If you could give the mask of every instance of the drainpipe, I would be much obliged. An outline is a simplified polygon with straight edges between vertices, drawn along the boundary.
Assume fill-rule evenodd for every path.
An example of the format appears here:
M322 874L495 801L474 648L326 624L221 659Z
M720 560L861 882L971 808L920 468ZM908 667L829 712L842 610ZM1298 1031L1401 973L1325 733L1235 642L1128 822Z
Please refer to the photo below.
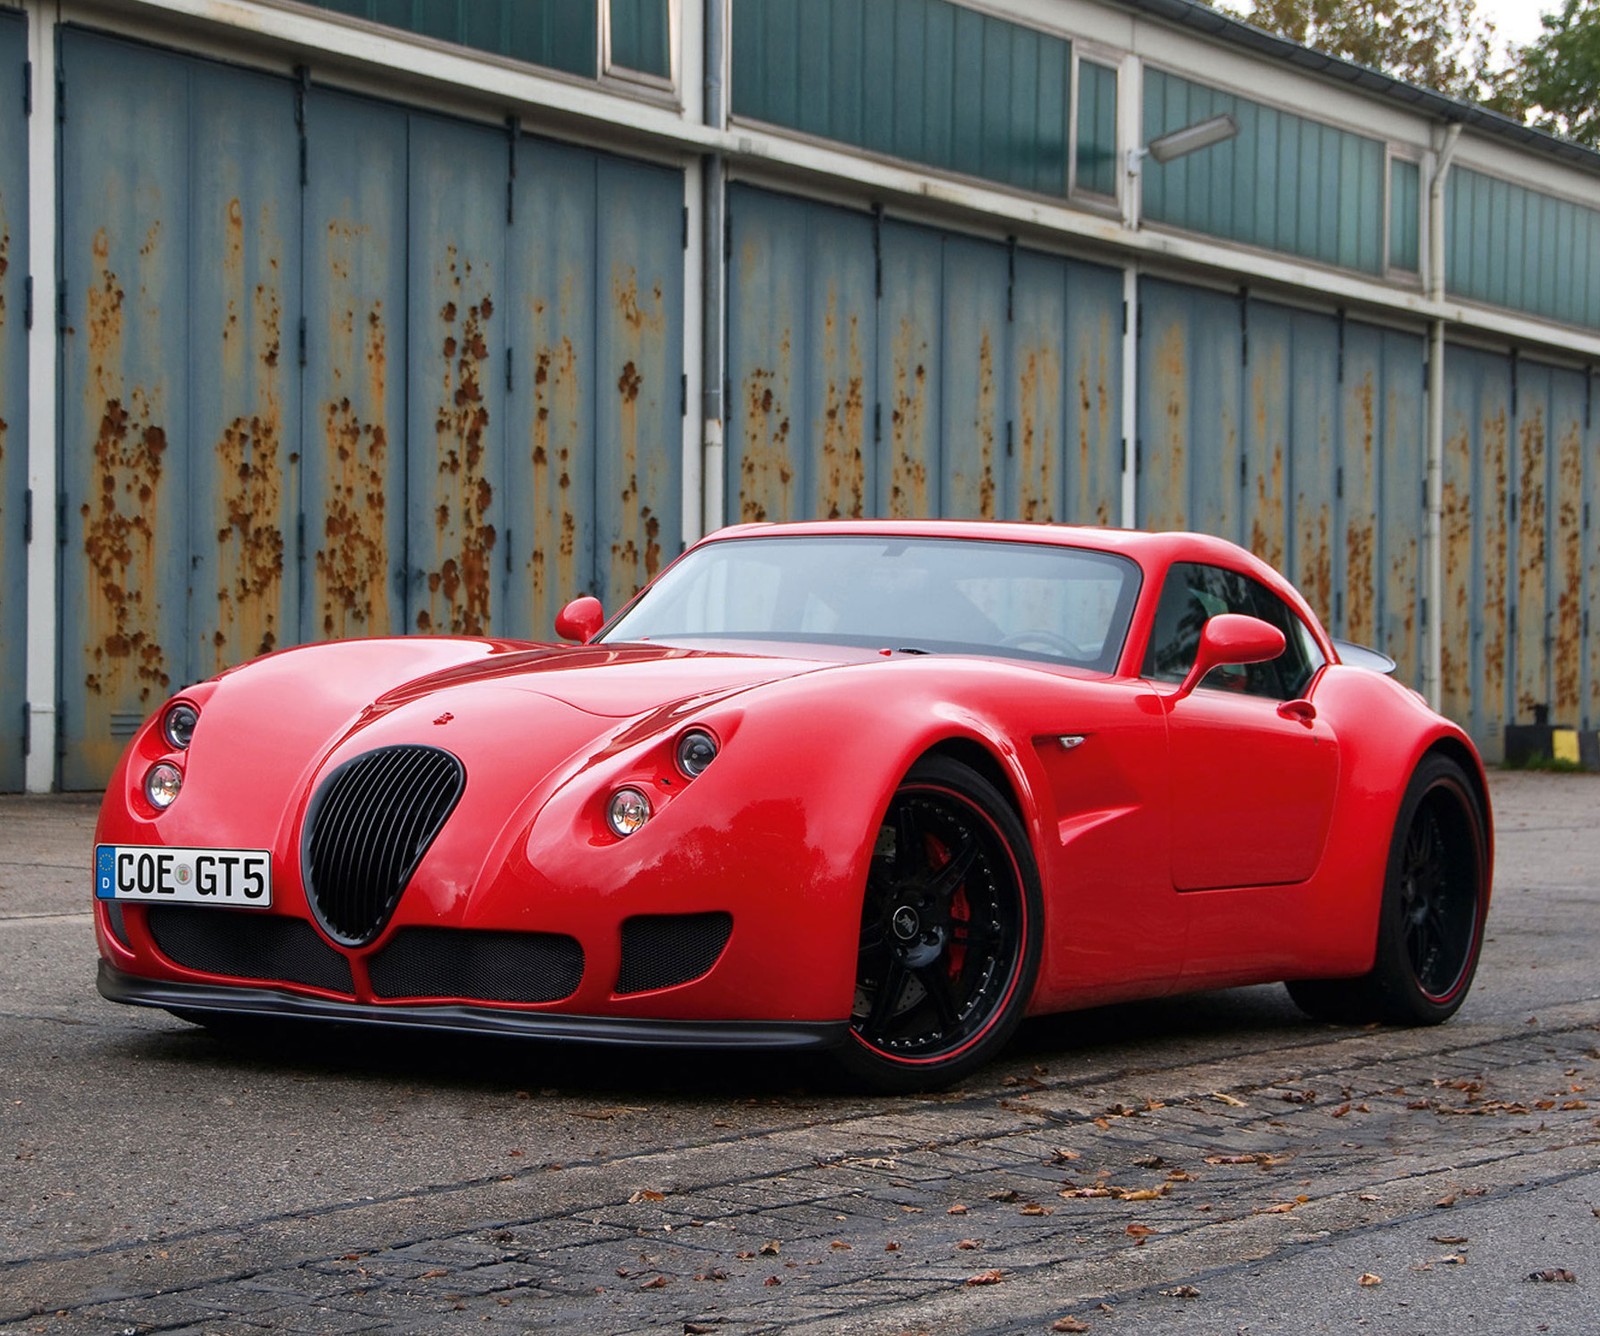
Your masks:
M1434 710L1440 708L1442 700L1442 627L1443 623L1442 494L1444 450L1445 320L1439 313L1431 324L1429 361L1426 478L1426 508L1424 529L1426 614L1423 693ZM1444 214L1445 182L1461 133L1460 123L1447 124L1439 141L1429 185L1428 208L1428 297L1437 307L1445 301L1446 289L1445 218Z
M702 495L703 533L712 531L724 524L725 508L724 386L726 374L725 313L724 307L726 214L725 163L721 151L705 154L702 164L702 393L701 397ZM704 0L704 77L703 118L706 125L718 130L725 129L724 77L728 10L726 0Z

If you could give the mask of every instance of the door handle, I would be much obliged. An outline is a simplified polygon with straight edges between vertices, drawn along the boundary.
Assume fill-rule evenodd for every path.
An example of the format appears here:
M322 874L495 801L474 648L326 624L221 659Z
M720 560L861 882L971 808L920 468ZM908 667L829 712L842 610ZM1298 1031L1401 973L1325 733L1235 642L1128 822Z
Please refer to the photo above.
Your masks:
M1310 701L1303 699L1296 699L1280 703L1277 707L1277 712L1280 717L1297 722L1308 728L1312 727L1317 716L1316 708Z

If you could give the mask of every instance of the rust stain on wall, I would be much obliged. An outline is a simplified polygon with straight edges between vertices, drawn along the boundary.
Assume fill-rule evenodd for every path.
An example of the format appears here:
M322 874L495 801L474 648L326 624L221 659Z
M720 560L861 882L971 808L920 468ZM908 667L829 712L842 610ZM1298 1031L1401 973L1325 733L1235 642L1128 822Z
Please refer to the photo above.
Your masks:
M1482 546L1476 555L1483 568L1483 703L1486 726L1498 727L1502 722L1507 666L1508 601L1508 528L1506 521L1509 499L1509 426L1506 406L1502 400L1491 407L1486 405L1480 423L1482 477L1487 481L1487 495L1480 498Z
M322 634L335 638L385 632L390 626L387 518L388 431L385 408L387 400L387 337L382 299L367 302L352 288L351 275L356 249L369 241L369 228L339 219L328 222L329 288L328 369L335 394L318 405L325 439L322 541L315 554L316 597Z
M557 604L580 593L576 564L577 520L573 498L573 453L579 447L581 387L577 349L565 334L559 340L536 347L534 365L534 404L530 443L535 531L528 563L536 625L541 629ZM534 303L535 318L543 314L543 303Z
M821 432L821 513L829 518L860 517L865 511L865 449L864 376L858 315L852 313L841 322L837 286L830 284L825 306L822 353L828 372L824 393Z
M238 198L227 204L222 281L228 296L222 333L224 402L255 399L253 410L233 417L214 446L218 467L216 627L211 640L215 670L241 659L276 648L281 631L278 622L284 572L282 410L278 376L281 347L280 265L268 206L263 207L257 237L267 254L267 281L256 284L247 297L245 220ZM253 351L257 365L248 364Z
M1545 655L1547 556L1545 467L1546 463L1546 413L1542 405L1519 417L1517 432L1519 452L1519 481L1517 570L1516 721L1532 722L1535 704L1548 704Z
M786 328L779 342L779 365L772 369L753 367L744 378L744 400L745 435L740 466L740 514L743 522L794 519L794 463L789 452L790 412L786 397L792 361L791 334Z
M1109 525L1120 515L1121 482L1120 443L1114 429L1111 350L1119 346L1114 340L1109 315L1101 314L1098 335L1091 349L1086 348L1078 366L1077 383L1079 418L1076 496L1069 502L1070 514L1081 522Z
M1444 592L1441 613L1441 702L1447 715L1462 722L1470 719L1473 698L1472 655L1473 509L1471 491L1472 465L1472 437L1466 425L1447 435L1444 447L1444 473L1441 494L1441 536ZM1412 583L1409 570L1401 575L1408 587Z
M1581 419L1574 418L1562 423L1556 457L1556 534L1557 588L1555 605L1552 721L1571 726L1582 726L1581 680L1582 676L1582 587L1583 565L1582 534L1583 483Z
M980 472L978 494L978 514L985 519L994 518L996 513L996 485L995 466L996 444L996 390L994 366L994 350L989 329L985 326L980 342L976 432L980 447Z
M903 318L891 341L893 399L891 409L891 467L889 517L900 518L930 514L928 489L929 422L927 408L927 373L928 347L912 320Z
M495 312L492 294L486 291L469 298L475 268L452 243L446 247L445 287L452 295L439 307L439 348L444 368L435 415L437 494L436 546L439 557L437 568L426 573L428 605L418 610L417 630L484 636L491 629L493 553L499 536L487 519L494 492L487 474L487 449L490 415L482 388L492 372L486 332Z
M92 711L108 711L119 706L151 707L171 685L165 655L153 628L159 611L156 542L167 435L153 408L151 391L124 383L125 293L120 276L109 267L110 239L102 227L91 240L96 280L87 293L87 372L84 391L86 422L96 424L91 449L95 487L80 507L87 564L86 686ZM95 736L108 735L105 728L86 728L91 752ZM103 759L108 769L116 748L107 742Z
M1156 336L1151 396L1154 407L1142 467L1141 524L1156 529L1182 529L1187 522L1189 414L1191 405L1186 328L1174 320L1163 327Z
M1059 452L1058 432L1061 413L1061 362L1059 350L1047 342L1027 348L1019 360L1019 419L1017 430L1020 518L1030 521L1050 521L1058 518L1055 511L1057 457ZM1080 446L1087 447L1087 426L1080 426ZM1081 373L1078 384L1080 396L1086 391Z
M612 271L611 302L621 320L615 347L622 362L616 382L619 413L618 461L623 485L620 490L617 531L611 545L610 590L616 598L628 597L660 569L660 523L650 500L661 495L660 462L640 439L641 405L653 426L669 388L661 383L666 327L666 308L661 284L655 283L642 293L634 266L618 264Z
M1378 646L1376 583L1376 519L1373 502L1376 425L1374 377L1369 370L1356 381L1352 395L1354 409L1353 422L1356 433L1354 461L1345 471L1346 511L1344 598L1344 634L1356 643ZM1347 425L1352 421L1352 415L1346 414Z
M1250 408L1254 438L1260 449L1260 463L1252 477L1249 547L1256 555L1279 570L1284 570L1288 535L1285 511L1285 474L1288 379L1282 342L1274 341L1253 356L1249 378Z

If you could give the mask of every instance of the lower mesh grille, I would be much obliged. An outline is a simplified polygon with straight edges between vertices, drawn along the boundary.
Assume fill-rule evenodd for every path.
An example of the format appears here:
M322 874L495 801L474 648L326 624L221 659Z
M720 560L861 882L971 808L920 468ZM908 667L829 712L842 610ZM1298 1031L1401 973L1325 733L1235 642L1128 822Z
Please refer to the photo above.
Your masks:
M577 939L561 934L481 931L414 927L398 929L392 940L366 962L373 992L382 998L447 997L503 1002L553 1002L569 996L577 990L584 970L584 953Z
M709 972L731 936L732 916L724 911L694 914L634 916L624 921L621 931L621 963L615 991L619 995L660 989L686 983Z
M354 992L348 960L328 945L307 921L249 911L218 909L189 909L162 906L146 909L147 924L161 952L179 966L214 974L250 979L290 982L347 994Z

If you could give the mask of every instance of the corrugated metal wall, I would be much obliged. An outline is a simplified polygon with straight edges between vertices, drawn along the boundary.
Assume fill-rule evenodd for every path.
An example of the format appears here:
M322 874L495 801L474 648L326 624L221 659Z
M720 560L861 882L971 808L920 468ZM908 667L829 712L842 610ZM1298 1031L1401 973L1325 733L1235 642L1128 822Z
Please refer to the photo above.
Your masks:
M730 193L731 251L729 282L730 403L727 465L739 519L773 519L823 515L959 515L1112 522L1119 508L1121 279L1115 271L739 186Z
M1592 527L1600 445L1592 414L1592 377L1582 371L1521 360L1506 354L1451 346L1446 363L1444 518L1445 603L1443 636L1445 710L1496 751L1505 723L1532 723L1541 706L1556 725L1591 727L1600 719L1600 665L1590 634L1600 578Z
M26 494L28 474L27 340L25 322L28 235L27 124L23 110L27 28L23 15L0 9L0 792L18 791L23 785L27 630L27 589Z
M420 630L548 635L555 606L576 591L625 598L680 544L682 235L659 221L683 209L682 174L470 125L70 30L63 30L62 252L67 295L63 359L63 787L102 783L125 737L171 688L250 655L304 638Z
M1141 282L1139 525L1152 528L1195 528L1239 541L1291 576L1333 632L1377 647L1396 658L1403 681L1420 682L1422 480L1425 470L1422 337L1225 293L1155 280Z

